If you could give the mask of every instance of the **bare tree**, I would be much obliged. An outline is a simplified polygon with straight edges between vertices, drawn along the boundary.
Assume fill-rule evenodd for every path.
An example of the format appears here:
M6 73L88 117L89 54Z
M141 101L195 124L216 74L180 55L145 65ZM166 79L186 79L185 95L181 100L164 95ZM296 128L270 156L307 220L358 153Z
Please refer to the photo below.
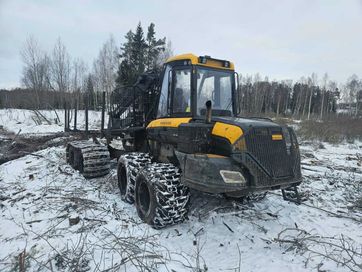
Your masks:
M51 62L51 85L54 90L62 92L66 92L70 90L70 85L71 81L70 77L71 71L71 65L70 56L67 51L65 46L62 42L60 38L58 38L54 47Z
M289 100L289 96L293 87L293 80L289 79L287 79L282 82L287 89L288 90L286 94L285 100L285 104L284 113L287 113L288 109L288 106L290 102Z
M73 91L84 91L87 78L87 66L83 60L78 58L73 61L72 78L71 87Z
M346 88L348 91L349 99L351 110L351 114L353 114L352 111L352 104L356 103L355 104L355 113L354 113L357 117L358 113L358 106L359 98L358 96L359 92L362 88L362 83L359 79L357 75L353 74L347 81Z
M300 115L301 110L302 111L302 115L304 118L305 110L305 102L306 94L305 96L306 90L306 85L307 79L303 76L299 79L300 84L298 84L299 90L297 93L297 99L295 108L294 115Z
M310 117L311 110L312 98L313 94L314 86L316 86L317 82L317 75L316 73L312 73L312 74L308 81L309 84L308 84L310 88L309 102L308 111L308 116L307 118L309 121Z
M45 52L41 49L37 41L33 36L29 36L26 41L20 53L22 60L24 64L21 80L25 87L34 91L37 106L40 106L39 92L43 91L48 89L48 84L47 80L49 72L49 59Z
M81 93L85 91L86 87L87 75L86 76L87 69L86 65L83 60L82 60L78 58L73 61L71 77L71 89L73 92L73 96L75 99L74 103L76 103L76 107L80 107L79 106L82 101L81 97Z
M107 41L103 45L100 51L96 60L94 61L93 66L94 79L95 89L98 91L105 91L108 97L115 87L116 74L118 67L118 57L119 53L113 36L111 35Z
M328 78L328 73L325 73L323 77L322 95L321 101L320 118L321 119L323 118L324 102L325 92L327 88Z
M326 105L326 110L327 114L330 114L333 110L333 104L339 97L339 91L337 87L337 83L334 81L330 80L328 83L328 86L327 96L325 99L327 104Z

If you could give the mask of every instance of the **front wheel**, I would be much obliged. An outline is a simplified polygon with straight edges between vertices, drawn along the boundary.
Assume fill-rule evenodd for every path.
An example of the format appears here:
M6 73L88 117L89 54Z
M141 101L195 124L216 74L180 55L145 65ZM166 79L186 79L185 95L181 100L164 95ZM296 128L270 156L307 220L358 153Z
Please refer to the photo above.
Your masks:
M141 219L148 224L157 229L183 222L187 217L190 196L189 189L180 182L180 170L171 164L159 163L155 163L147 166L141 170L136 179L135 194L135 203L138 214Z
M117 169L117 176L118 186L120 190L121 199L126 202L132 204L134 203L134 196L135 182L137 174L144 166L151 163L151 158L149 154L145 153L137 153L135 152L124 155L119 158Z

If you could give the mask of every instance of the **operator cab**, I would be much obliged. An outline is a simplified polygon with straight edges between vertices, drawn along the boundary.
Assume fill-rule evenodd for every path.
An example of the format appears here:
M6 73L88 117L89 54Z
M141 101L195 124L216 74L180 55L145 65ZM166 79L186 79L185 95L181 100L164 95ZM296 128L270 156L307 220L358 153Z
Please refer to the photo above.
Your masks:
M234 70L234 64L228 61L215 59L208 56L202 56L198 57L192 54L185 54L168 59L164 66L159 104L157 114L157 118L164 117L196 117L205 116L206 112L205 102L212 101L212 115L217 116L235 116L238 112L236 100L237 95L236 88L237 75Z

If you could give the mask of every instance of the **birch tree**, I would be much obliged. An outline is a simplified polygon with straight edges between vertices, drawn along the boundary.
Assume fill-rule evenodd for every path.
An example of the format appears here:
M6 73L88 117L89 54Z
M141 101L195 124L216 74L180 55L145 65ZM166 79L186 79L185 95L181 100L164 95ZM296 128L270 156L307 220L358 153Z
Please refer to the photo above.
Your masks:
M45 52L40 47L37 40L33 36L29 36L26 41L20 53L21 54L21 58L24 64L21 81L24 86L34 92L37 108L40 104L40 98L39 93L42 91L47 90L49 86L48 83L49 71L50 63L49 58Z
M314 88L317 82L317 74L313 73L312 74L308 82L309 84L308 83L310 90L309 99L308 112L308 116L307 118L309 121L311 112L312 99L314 91Z
M70 56L65 46L59 37L57 40L52 53L51 64L51 85L54 90L59 91L63 93L70 90L71 82L71 63Z
M320 115L320 119L324 118L323 117L324 105L325 94L327 87L328 79L328 75L326 72L323 77L322 95L321 102Z
M79 58L78 58L73 61L72 72L71 89L74 91L84 91L85 87L85 82L87 78L87 66L83 60Z
M116 76L118 65L118 57L119 53L113 36L111 35L107 41L103 45L99 52L98 56L95 60L93 64L93 70L94 78L93 82L95 89L99 92L105 91L108 99L111 93L115 88L115 84Z

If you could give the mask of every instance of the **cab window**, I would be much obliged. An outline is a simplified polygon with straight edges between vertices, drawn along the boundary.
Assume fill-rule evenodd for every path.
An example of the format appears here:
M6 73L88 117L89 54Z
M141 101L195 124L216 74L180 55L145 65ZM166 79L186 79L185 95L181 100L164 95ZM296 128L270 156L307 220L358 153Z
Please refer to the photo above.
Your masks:
M159 102L158 108L157 117L162 117L167 115L167 111L168 107L167 104L167 100L169 84L169 73L171 69L171 67L172 66L168 65L165 67L164 74L161 89L160 97Z
M212 102L212 106L214 110L219 111L228 112L230 115L232 111L232 99L234 74L232 72L207 68L198 67L197 72L197 113L201 115L205 114L205 102L209 100Z
M191 95L191 68L181 69L177 69L173 70L173 84L172 107L172 113L190 113L191 109L191 103L190 99Z

